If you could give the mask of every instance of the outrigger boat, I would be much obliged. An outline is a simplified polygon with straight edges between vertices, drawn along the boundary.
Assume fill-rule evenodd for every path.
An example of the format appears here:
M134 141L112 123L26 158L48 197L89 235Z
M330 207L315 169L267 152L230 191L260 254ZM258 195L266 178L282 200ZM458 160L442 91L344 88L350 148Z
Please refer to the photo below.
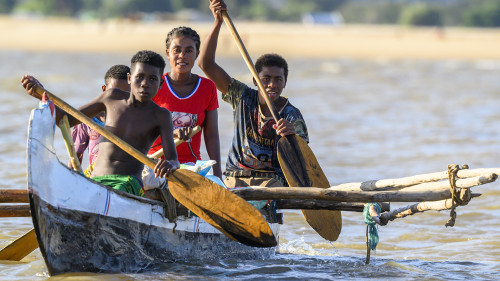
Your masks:
M66 167L56 156L53 144L55 126L53 112L49 107L45 106L32 111L29 126L28 151L28 194L35 235L32 230L0 251L0 259L20 260L39 245L50 274L55 275L68 272L136 272L148 270L156 265L181 260L195 260L231 257L255 259L268 258L276 252L279 233L279 219L268 215L264 217L254 208L225 217L226 207L219 215L200 218L191 214L184 208L178 208L176 222L172 220L170 211L165 216L165 208L169 206L159 201L138 197L103 186ZM418 175L403 178L374 180L342 184L325 188L276 187L272 188L254 187L232 190L233 199L258 200L274 200L278 209L338 210L362 212L367 228L367 264L370 258L370 250L377 246L368 240L368 228L374 229L374 224L387 225L390 221L423 212L450 210L450 219L445 226L453 226L456 218L455 208L467 204L471 199L480 195L469 191L473 187L494 182L500 173L500 168L488 168L472 169L449 164L448 171ZM245 235L257 225L251 226L237 223L255 219L255 217L245 217L245 213L257 211L257 216L269 230L269 234ZM391 211L388 206L384 207L380 202L418 202ZM3 202L25 202L22 196L7 196ZM177 199L188 203L184 197L191 197L185 194ZM171 182L170 191L175 190L175 182ZM213 189L210 193L204 193L203 198L217 191ZM217 216L222 217L214 222L209 220ZM37 243L28 243L36 237ZM204 181L203 187L211 185ZM231 236L240 242L232 241ZM211 209L217 213L222 210Z
M279 235L279 225L276 218L266 217L267 223L255 208L246 206L247 202L231 203L238 200L275 200L278 208L302 209L307 222L321 237L334 242L339 236L342 226L340 211L362 211L367 228L367 264L370 258L370 250L376 247L374 225L386 225L390 221L423 212L450 210L450 219L445 226L453 226L456 218L455 207L466 205L472 198L481 196L470 191L471 187L494 182L500 173L500 168L478 169L473 170L449 164L448 171L418 175L404 178L366 181L329 186L328 181L311 150L301 138L294 135L281 138L277 145L278 159L290 187L277 187L273 188L253 187L233 191L230 196L214 188L205 193L204 187L212 185L205 181L189 181L189 174L181 173L181 179L170 183L170 192L180 203L200 216L194 216L186 211L172 220L171 215L165 216L165 203L138 197L114 190L88 179L69 169L58 160L53 147L54 127L53 111L47 106L33 111L30 120L28 146L28 181L30 208L39 246L51 275L69 272L136 272L145 270L155 265L182 259L197 260L236 255L240 258L266 258L275 253ZM248 54L227 13L223 10L222 15L231 32L244 59L258 84L261 93L265 92ZM30 231L0 252L0 258L13 256L23 242L34 234ZM212 207L201 199L218 192L209 203L213 203L221 197L225 201L219 204L229 208L236 205L232 212ZM419 202L396 210L383 209L381 202ZM276 109L267 95L263 95L276 120L278 116ZM25 246L17 261L32 250L34 245ZM151 168L151 163L137 155L132 155ZM37 93L42 95L44 89L38 88ZM203 193L201 197L194 194L199 191ZM194 202L190 197L197 197L198 202ZM113 139L100 132L111 141ZM188 187L200 183L194 188ZM242 221L254 221L247 224Z
M165 215L165 204L158 201L139 197L107 187L91 180L72 170L58 160L53 144L55 125L55 116L47 105L32 111L30 119L27 154L28 158L28 184L31 213L39 247L51 275L72 272L139 272L156 265L186 259L192 260L231 257L259 259L269 257L275 253L277 247L251 247L234 241L203 220L187 211L172 223ZM268 223L277 240L279 233L279 223Z

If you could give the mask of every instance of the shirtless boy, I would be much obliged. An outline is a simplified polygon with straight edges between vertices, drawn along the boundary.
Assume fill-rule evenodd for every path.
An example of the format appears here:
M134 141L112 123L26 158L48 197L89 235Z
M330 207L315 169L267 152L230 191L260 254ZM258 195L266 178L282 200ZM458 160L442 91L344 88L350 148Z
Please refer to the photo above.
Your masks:
M75 151L80 162L82 164L83 154L88 147L89 167L84 170L84 174L90 178L94 166L94 162L97 158L98 152L98 145L101 139L101 135L84 123L73 126L72 135ZM101 86L103 92L111 88L117 88L130 93L130 86L128 83L128 79L127 75L131 72L129 67L124 65L112 65L105 74L104 79L105 84ZM104 126L105 118L105 112L102 112L92 119L93 121L102 126ZM70 167L72 167L70 162Z
M165 157L157 162L154 171L156 176L164 177L169 175L175 170L179 168L179 164L173 139L171 115L169 111L156 105L152 100L158 90L165 65L163 58L157 53L150 51L140 51L131 58L131 72L128 76L128 81L131 87L130 93L116 88L112 88L105 91L89 103L79 108L82 113L90 117L94 117L102 111L106 112L105 128L129 144L143 153L147 152L157 137L161 136ZM99 145L99 156L95 162L95 166L92 175L93 179L113 188L125 191L135 195L144 196L140 181L143 164L109 141L104 138ZM28 93L34 97L41 98L33 89L40 84L33 76L24 76L21 81ZM70 125L73 126L81 122L69 116ZM56 121L60 120L64 113L59 109L56 113Z

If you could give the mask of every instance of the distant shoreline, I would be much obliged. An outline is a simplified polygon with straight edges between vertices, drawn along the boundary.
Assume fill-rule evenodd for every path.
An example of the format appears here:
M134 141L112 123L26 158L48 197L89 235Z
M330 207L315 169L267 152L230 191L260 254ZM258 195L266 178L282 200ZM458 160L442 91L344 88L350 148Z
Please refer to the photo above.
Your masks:
M239 22L234 22L252 58L266 52L275 52L287 57L312 58L331 58L342 57L366 59L462 59L467 60L490 59L500 59L500 29L432 28L413 28L398 26L324 26L299 24ZM149 49L163 54L165 49L165 38L168 31L174 27L182 25L189 26L197 30L203 41L212 27L213 22L157 22L149 23L124 21L92 22L82 22L70 19L24 19L4 16L0 18L2 37L0 44L0 50L52 51L61 52L106 52L132 54L141 49ZM227 28L223 27L217 55L231 57L240 56Z

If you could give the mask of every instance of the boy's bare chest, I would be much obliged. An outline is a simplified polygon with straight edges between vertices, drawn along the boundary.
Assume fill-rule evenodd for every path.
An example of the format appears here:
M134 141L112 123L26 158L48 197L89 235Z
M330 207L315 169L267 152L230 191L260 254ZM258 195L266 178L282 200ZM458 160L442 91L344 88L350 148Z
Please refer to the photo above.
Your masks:
M114 132L118 136L130 141L134 139L143 138L147 139L151 137L155 137L159 134L156 129L158 125L157 121L154 115L151 111L144 108L124 107L118 107L108 111L106 118L106 127L112 127Z

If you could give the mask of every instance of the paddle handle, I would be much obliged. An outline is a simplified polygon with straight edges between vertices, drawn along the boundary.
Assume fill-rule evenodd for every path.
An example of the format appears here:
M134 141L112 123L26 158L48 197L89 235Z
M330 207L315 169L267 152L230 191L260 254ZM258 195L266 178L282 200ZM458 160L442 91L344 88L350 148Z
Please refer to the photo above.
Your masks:
M36 93L42 95L45 91L49 96L49 98L53 101L55 105L69 114L81 122L84 123L96 131L119 147L144 164L154 169L156 163L138 150L131 146L103 127L99 125L93 121L88 117L79 111L68 104L64 101L48 91L38 85L35 89Z
M277 110L274 104L268 96L262 83L247 51L232 21L227 12L228 11L222 10L222 16L224 21L229 29L232 36L235 41L237 46L254 78L260 91L261 96L263 96L270 111L271 111L272 115L276 122L281 119Z
M153 158L154 159L162 157L164 154L163 148L160 149L152 154L148 155L149 158ZM192 132L188 135L187 139L189 139L193 137L194 135L200 131L201 131L201 128L198 124L197 126L193 128ZM181 139L176 139L175 138L174 143L176 147L185 141Z

